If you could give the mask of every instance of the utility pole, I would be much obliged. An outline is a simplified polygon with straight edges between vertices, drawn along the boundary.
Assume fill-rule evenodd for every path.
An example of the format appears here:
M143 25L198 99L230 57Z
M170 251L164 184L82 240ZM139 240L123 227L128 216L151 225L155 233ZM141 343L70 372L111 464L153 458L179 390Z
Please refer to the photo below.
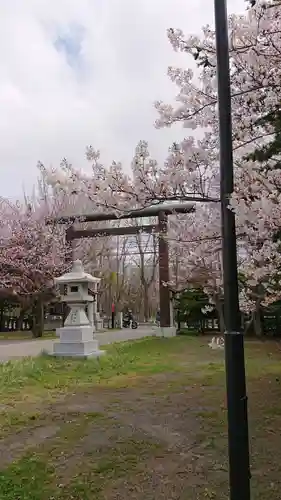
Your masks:
M235 214L228 209L230 195L233 191L233 158L232 135L230 79L229 63L228 28L226 0L214 0L215 14L217 65L219 117L220 147L220 179L223 273L225 324L226 328L225 335L225 359L228 417L229 470L230 490L230 500L250 500L250 476L247 401L244 351L244 338L241 328L241 321L239 305L236 238L235 223Z

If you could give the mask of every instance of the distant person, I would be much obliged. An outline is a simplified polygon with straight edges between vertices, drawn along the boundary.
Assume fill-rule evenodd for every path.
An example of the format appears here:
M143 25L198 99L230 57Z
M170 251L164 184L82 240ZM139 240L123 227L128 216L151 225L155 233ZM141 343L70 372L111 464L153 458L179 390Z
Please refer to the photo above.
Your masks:
M133 317L132 310L130 309L128 309L124 312L123 317L123 323L128 324L128 326L130 326L132 321L133 321Z
M156 324L159 328L160 324L160 311L158 310L156 314Z
M133 314L131 309L128 309L127 313L126 317L127 316L129 322L130 320L130 323L133 319Z

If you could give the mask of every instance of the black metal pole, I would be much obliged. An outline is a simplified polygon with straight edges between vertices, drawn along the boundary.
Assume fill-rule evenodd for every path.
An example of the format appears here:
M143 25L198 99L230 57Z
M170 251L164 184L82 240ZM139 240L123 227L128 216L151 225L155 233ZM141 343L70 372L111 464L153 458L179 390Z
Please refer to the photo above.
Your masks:
M229 196L233 191L233 160L230 83L228 33L227 11L226 0L214 0L215 12L217 67L219 116L220 144L220 170L222 234L223 275L224 295L225 325L225 360L228 415L229 470L230 488L230 500L250 500L250 476L247 401L243 334L241 330L241 320L239 308L236 238L235 227L235 214L228 209Z

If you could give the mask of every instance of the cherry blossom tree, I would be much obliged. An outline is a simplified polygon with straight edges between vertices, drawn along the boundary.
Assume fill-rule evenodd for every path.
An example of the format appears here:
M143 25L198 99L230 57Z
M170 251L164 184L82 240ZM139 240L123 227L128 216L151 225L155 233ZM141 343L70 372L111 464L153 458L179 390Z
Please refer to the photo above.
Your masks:
M247 146L253 143L260 145L261 140L272 134L272 127L268 124L261 124L260 119L271 111L273 112L279 107L280 83L280 14L279 3L271 0L258 0L253 8L248 9L243 15L229 15L230 58L232 97L232 113L234 150L242 149L247 151ZM219 136L218 131L217 96L215 31L208 25L203 28L203 37L192 35L186 37L180 29L169 29L167 34L174 49L184 52L192 59L197 60L197 71L169 67L168 72L169 78L178 85L179 91L176 100L179 104L174 107L158 101L155 105L160 115L155 126L169 126L176 122L183 122L184 127L194 130L198 129L211 131L211 145L207 145L210 137L206 136L206 145L208 150L217 146Z
M168 36L173 48L185 53L194 69L169 68L168 75L179 89L175 106L161 102L155 104L159 116L155 125L159 128L181 121L185 128L191 130L191 134L178 144L172 144L165 165L160 165L150 156L147 142L139 141L131 166L131 175L118 161L107 167L100 162L100 154L91 147L85 152L92 165L92 176L87 176L64 160L58 169L46 169L40 164L41 170L54 191L69 200L73 196L83 197L89 201L91 209L114 210L118 215L154 203L160 203L167 200L192 200L198 204L191 223L175 216L168 235L171 251L175 258L177 273L173 278L180 287L179 281L200 282L213 303L221 304L220 224L219 193L219 144L217 99L215 32L210 26L204 26L201 37L194 35L186 37L181 30L169 29ZM263 303L268 303L278 297L278 293L279 244L274 241L274 236L279 229L279 195L280 171L276 168L268 173L271 159L266 165L258 164L251 155L258 148L265 146L272 140L275 125L267 118L278 112L280 100L280 15L279 2L271 0L257 0L241 15L229 15L231 85L233 118L233 139L235 170L235 192L230 201L230 209L235 210L237 218L237 235L239 243L239 266L244 278L241 294L241 306L248 311Z
M15 297L24 309L30 310L33 318L33 332L34 336L42 335L44 319L44 305L50 298L55 296L53 278L64 272L66 264L67 248L65 244L62 228L58 226L45 224L45 219L49 212L48 207L44 201L33 205L13 205L2 198L1 203L1 219L4 230L1 235L0 258L0 271L2 291Z
M262 165L250 160L253 151L267 145L271 140L275 130L271 119L265 119L275 114L279 108L280 98L280 2L268 1L257 1L242 15L229 16L231 82L233 119L233 137L236 190L230 202L237 215L237 235L240 240L240 266L247 283L241 294L241 306L248 310L280 298L277 284L280 256L280 245L273 237L280 229L279 197L280 171L275 168L273 173L270 169L270 161ZM170 126L177 122L182 122L184 127L202 136L197 142L192 137L191 142L204 148L208 167L207 178L212 181L209 190L213 197L219 196L218 185L218 128L215 34L209 25L203 28L203 36L185 36L181 30L168 29L168 37L174 49L186 53L188 58L197 60L197 67L195 71L169 67L168 73L170 78L179 88L176 107L160 102L155 103L159 116L156 127ZM184 155L183 163L188 164L192 153L179 146ZM197 177L196 184L201 185L201 181ZM212 245L208 243L210 254Z

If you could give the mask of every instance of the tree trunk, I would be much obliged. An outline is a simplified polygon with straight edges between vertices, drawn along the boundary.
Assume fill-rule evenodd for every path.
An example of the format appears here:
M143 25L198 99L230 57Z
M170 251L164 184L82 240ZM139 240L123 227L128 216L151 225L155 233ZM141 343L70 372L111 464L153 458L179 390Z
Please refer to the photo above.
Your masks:
M200 328L200 334L203 335L204 335L205 331L204 333L204 320L199 320L199 326L200 324L199 330Z
M32 334L34 338L39 338L43 336L44 330L44 305L43 303L39 298L35 303L32 309L32 320L33 318L32 327Z
M258 304L256 311L255 311L253 320L254 322L254 328L255 334L258 338L259 337L263 336L263 326L261 312L259 305Z
M254 315L252 312L250 320L244 322L244 334L245 336L249 336L251 335L253 331L252 327L254 323Z
M178 309L177 314L177 331L180 332L181 330L181 322L180 313Z
M225 331L225 327L224 314L222 302L218 299L216 299L215 302L216 309L218 313L219 319L219 326L221 335L224 335Z
M149 293L149 289L146 284L142 286L144 287L143 288L144 310L144 320L146 323L149 319L149 296L148 298Z

